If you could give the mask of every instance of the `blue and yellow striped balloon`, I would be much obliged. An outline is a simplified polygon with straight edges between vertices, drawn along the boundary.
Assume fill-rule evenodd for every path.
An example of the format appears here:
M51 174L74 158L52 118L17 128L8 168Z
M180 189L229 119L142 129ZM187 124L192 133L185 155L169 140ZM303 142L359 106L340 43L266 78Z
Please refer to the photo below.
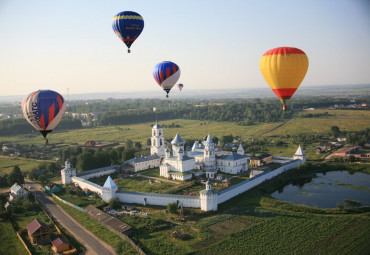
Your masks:
M114 31L119 38L125 43L128 48L128 53L130 53L130 48L133 43L138 37L141 33L144 27L144 21L142 17L142 16L135 12L129 11L119 12L115 17L114 15L112 26Z

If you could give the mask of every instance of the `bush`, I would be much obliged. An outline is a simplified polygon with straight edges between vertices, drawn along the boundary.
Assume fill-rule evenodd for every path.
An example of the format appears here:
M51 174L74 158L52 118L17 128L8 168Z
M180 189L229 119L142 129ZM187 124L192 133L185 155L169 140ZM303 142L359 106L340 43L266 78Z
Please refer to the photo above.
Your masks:
M118 202L120 201L114 198L111 198L108 203L111 208L115 209L119 209L121 206L120 202Z
M177 203L175 202L171 202L173 203L169 203L167 207L167 209L170 213L175 214L177 211Z

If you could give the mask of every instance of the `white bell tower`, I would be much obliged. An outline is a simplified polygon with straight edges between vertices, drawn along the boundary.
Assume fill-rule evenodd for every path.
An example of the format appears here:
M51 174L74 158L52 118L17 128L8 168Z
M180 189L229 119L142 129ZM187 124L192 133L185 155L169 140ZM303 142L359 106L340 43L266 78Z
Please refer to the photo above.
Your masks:
M215 151L214 144L210 135L208 133L207 139L204 143L204 162L205 168L206 170L216 168L216 164Z
M151 155L155 155L156 154L161 157L165 157L165 148L163 132L163 128L157 123L152 127L151 147Z

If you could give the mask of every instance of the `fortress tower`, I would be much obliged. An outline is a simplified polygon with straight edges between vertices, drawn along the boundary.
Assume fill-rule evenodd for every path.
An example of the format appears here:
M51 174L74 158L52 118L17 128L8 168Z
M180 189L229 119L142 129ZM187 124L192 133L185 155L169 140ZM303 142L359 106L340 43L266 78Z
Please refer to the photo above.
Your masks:
M102 199L106 202L108 202L111 198L115 198L116 196L116 192L118 189L118 187L114 182L110 176L109 175L103 187L102 194Z
M201 206L201 210L204 211L217 211L218 207L217 196L218 196L218 192L212 189L212 186L209 180L206 183L206 189L201 191L200 192Z
M65 163L65 166L61 171L62 184L64 185L67 184L72 183L72 177L76 176L76 169L71 167L70 161L67 159Z
M300 145L294 155L293 159L299 159L303 161L304 163L306 160L306 155L301 147Z

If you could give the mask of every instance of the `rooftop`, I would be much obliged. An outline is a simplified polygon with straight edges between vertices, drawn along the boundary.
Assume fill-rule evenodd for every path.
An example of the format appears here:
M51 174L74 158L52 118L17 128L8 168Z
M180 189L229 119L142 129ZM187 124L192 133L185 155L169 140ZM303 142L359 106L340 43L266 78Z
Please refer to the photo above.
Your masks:
M40 227L46 228L46 229L50 230L49 226L46 224L36 219L34 219L34 220L30 222L27 226L27 229L30 234L32 234L37 231Z
M16 193L23 187L20 186L16 183L14 183L10 189L12 193Z
M243 155L233 152L231 154L227 154L217 155L217 158L223 160L238 160L243 158L247 158L247 156L245 155Z
M117 187L117 186L110 176L109 175L104 185L103 184L103 188L113 188Z
M67 240L63 238L59 237L58 238L54 240L51 242L53 246L57 247L64 243L65 243L69 244Z
M139 157L135 158L125 161L125 163L138 163L152 160L156 159L160 159L160 157L156 154L154 155L142 157Z
M86 214L87 214L93 218L107 225L115 230L120 232L121 233L125 233L131 230L131 226L111 216L91 205L88 205L84 210Z
M175 145L180 144L184 144L184 141L180 136L178 132L175 137L171 142L171 144L177 144Z
M120 167L120 165L111 165L113 166L104 167L90 170L81 172L76 174L76 176L81 176L90 174L99 172L104 171L111 169L116 169Z

